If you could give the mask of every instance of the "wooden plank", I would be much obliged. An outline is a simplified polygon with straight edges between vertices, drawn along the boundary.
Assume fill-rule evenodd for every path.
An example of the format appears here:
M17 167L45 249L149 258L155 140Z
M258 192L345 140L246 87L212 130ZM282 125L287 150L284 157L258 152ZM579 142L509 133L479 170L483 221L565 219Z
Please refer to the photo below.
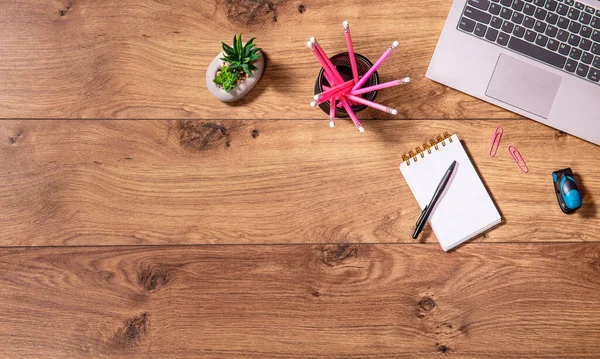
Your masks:
M600 148L531 121L365 121L366 132L360 135L349 122L342 122L332 131L324 121L68 121L3 121L0 125L0 208L0 242L5 246L246 243L411 242L410 234L420 210L398 169L402 154L438 133L454 130L463 141L504 218L505 223L488 233L486 242L565 241L597 241L600 237L600 217L596 203L600 197ZM552 186L551 171L572 166L583 190L584 206L576 215L567 216L560 212ZM515 166L506 149L509 144L517 145L532 171L525 176ZM488 155L489 142L495 126L504 125L504 138L498 156L492 159ZM431 230L427 227L424 233L425 242L436 243Z
M0 341L3 357L10 358L411 358L434 358L444 354L462 358L597 358L600 347L600 244L470 244L446 255L435 245L348 245L244 246L78 248L0 249Z
M451 5L451 0L378 1L377 6L361 0L344 0L342 12L339 2L312 0L226 0L115 1L24 1L2 1L0 31L0 117L5 118L124 118L168 119L257 118L263 119L324 118L324 114L308 107L319 68L305 44L310 36L316 36L330 55L346 51L342 28L343 19L351 22L356 51L375 61L394 40L400 40L402 47L379 71L384 82L410 75L414 81L410 86L383 91L377 101L398 108L401 118L479 118L518 117L505 111L434 83L423 77ZM235 106L223 104L209 96L205 83L205 72L208 65L221 49L220 41L230 42L233 34L243 32L247 37L256 36L268 59L266 74L252 94ZM379 113L370 111L361 114L361 118L389 118Z

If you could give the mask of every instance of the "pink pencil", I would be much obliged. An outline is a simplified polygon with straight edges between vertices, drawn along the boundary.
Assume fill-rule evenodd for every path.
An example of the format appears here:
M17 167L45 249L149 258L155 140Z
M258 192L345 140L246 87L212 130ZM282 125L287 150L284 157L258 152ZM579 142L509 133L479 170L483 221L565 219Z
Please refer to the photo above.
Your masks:
M327 77L328 73L333 79L333 74L331 69L329 67L320 53L317 46L313 42L309 41L308 43L307 41L307 46L312 50L313 54L325 71Z
M340 100L343 106L346 110L359 132L364 132L364 129L357 117L349 105L344 97L340 97Z
M332 75L329 72L325 71L324 70L323 74L326 79L329 83L333 83ZM322 93L320 94L319 94L315 95L315 101L312 101L310 104L311 107L318 107L316 106L322 103L326 101L322 101L318 102L316 98L317 98L317 95L319 95L324 94ZM325 91L329 91L333 88L323 85L322 87Z
M341 92L349 92L354 83L353 79L346 82L324 91L321 93L315 95L314 98L318 104L322 103L330 99L335 96Z
M345 97L350 100L357 102L372 108L388 113L395 115L398 113L396 109L390 108L376 103L356 96L348 94L346 94Z
M396 48L398 46L398 42L396 40L384 53L377 61L369 70L356 84L353 88L352 90L354 91L362 87L364 84L371 76L381 65L390 55Z
M332 63L314 37L310 37L309 41L313 46L322 59L328 66L322 66L324 69L326 74L328 72L334 76L326 76L328 82L333 86L338 85L344 82L336 67ZM348 103L353 107L356 103L349 101ZM338 107L341 107L341 103L340 103ZM310 105L314 107L312 103Z
M355 55L353 47L349 25L348 21L344 21L343 25L344 29L345 35L351 66L354 82L355 83L359 82L358 72Z
M335 105L337 97L335 97L331 99L330 104L330 120L329 125L331 128L335 127L336 109Z
M336 85L344 82L336 67L331 63L331 61L314 37L310 37L310 42L315 46L317 50L320 54L330 70L330 71L334 76L337 82Z
M408 77L405 77L407 78L392 81L377 85L371 86L372 87L361 88L357 90L349 92L353 95L358 95L383 89L409 83L412 80Z

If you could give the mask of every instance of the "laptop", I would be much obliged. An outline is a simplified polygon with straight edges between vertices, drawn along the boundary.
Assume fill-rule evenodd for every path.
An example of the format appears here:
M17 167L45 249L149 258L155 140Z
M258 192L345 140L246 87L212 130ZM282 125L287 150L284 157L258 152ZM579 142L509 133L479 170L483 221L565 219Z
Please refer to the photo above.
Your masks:
M428 78L596 144L600 144L600 0L455 0L427 72Z

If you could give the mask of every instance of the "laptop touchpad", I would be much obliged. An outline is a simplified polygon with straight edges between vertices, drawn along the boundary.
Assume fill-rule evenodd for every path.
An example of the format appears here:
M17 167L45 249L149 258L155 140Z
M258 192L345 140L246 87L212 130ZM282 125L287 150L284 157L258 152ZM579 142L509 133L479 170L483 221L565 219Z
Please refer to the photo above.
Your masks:
M544 118L548 117L562 81L562 77L537 67L503 54L501 54L487 89L486 95L493 98L526 111Z

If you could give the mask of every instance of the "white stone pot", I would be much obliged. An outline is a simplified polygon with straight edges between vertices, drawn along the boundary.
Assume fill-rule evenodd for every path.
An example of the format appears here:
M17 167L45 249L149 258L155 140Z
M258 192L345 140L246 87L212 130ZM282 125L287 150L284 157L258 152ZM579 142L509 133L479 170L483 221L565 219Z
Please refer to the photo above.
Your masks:
M238 100L250 92L260 79L264 71L264 64L265 66L264 58L261 51L258 51L259 59L254 62L254 66L258 69L254 71L252 77L247 77L244 81L240 83L229 93L228 93L213 82L217 71L221 66L223 62L220 58L224 57L222 52L215 57L210 64L206 72L206 83L209 91L214 97L223 102L232 102Z

